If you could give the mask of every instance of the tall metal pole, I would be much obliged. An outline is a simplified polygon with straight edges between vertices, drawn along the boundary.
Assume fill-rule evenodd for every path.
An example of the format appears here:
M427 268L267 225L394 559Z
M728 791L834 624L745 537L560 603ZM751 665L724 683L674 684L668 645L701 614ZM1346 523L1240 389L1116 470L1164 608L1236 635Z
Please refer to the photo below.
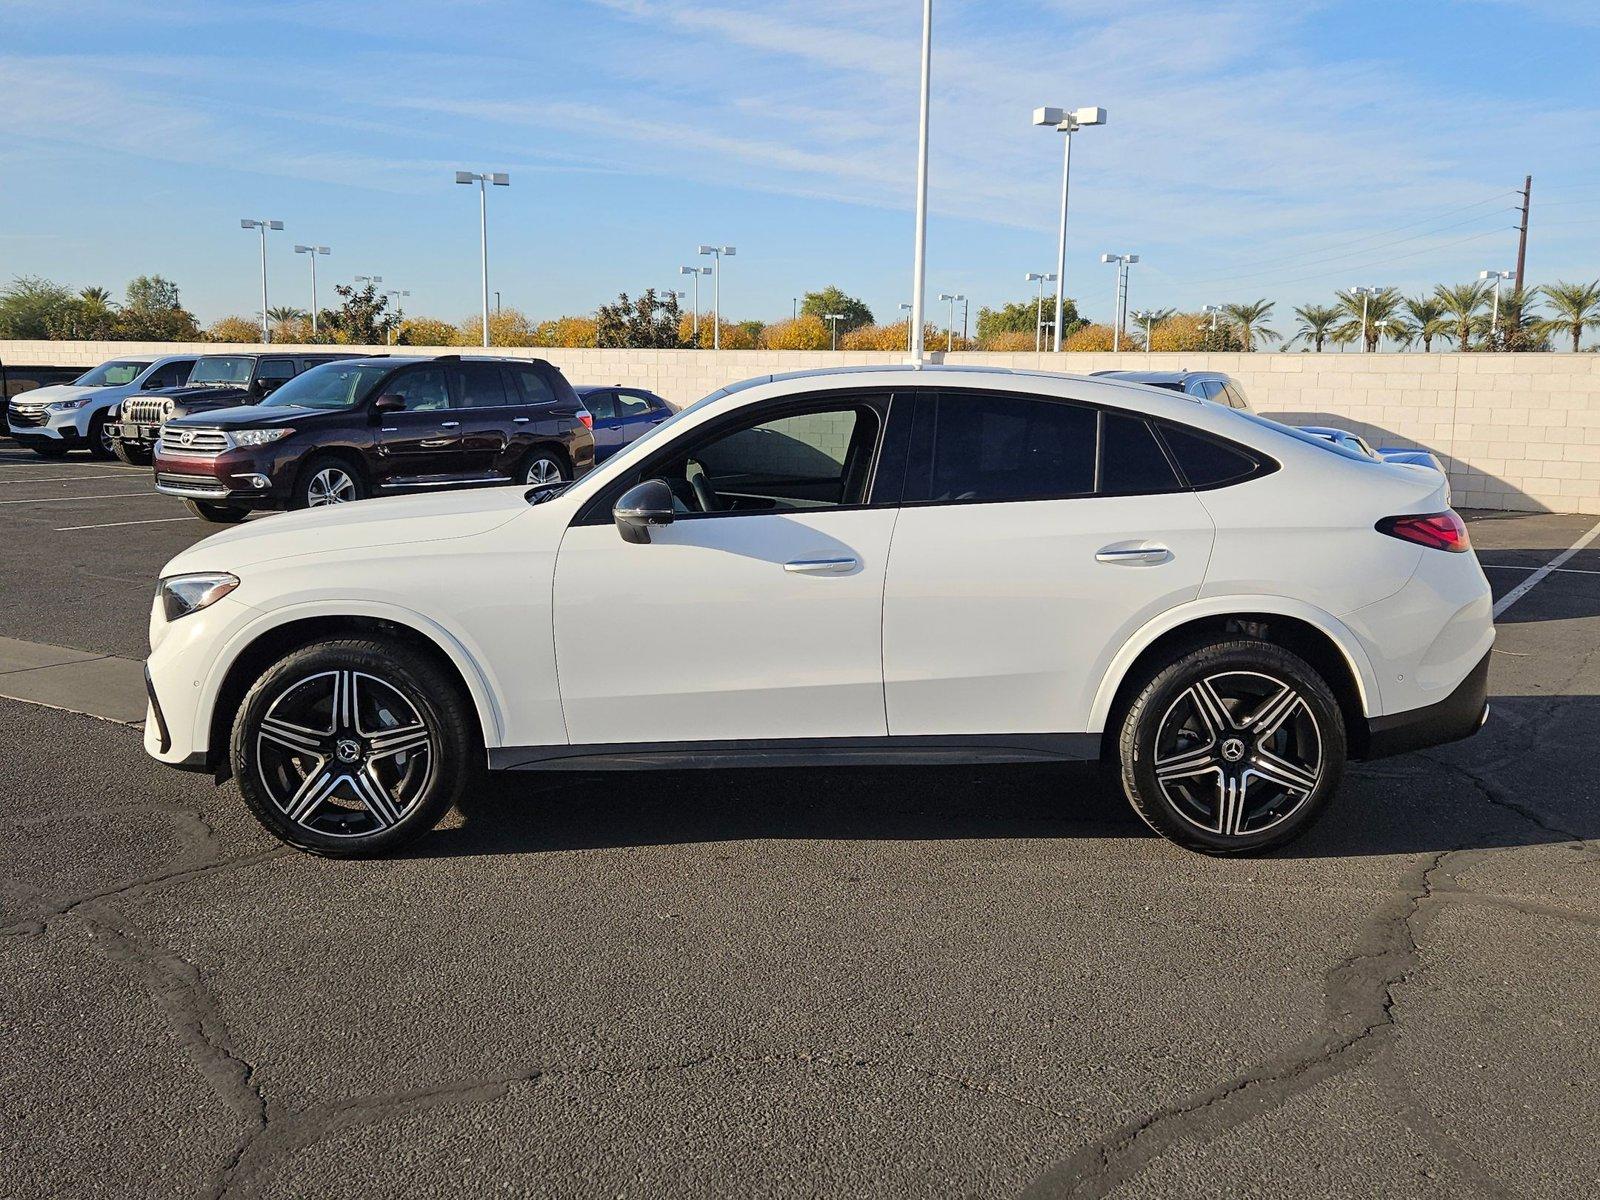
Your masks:
M268 319L267 259L266 250L266 242L267 222L261 222L258 226L260 237L261 283L261 318L263 337L263 343L270 343L270 330Z
M1369 292L1363 292L1362 327L1363 353L1370 353L1371 345L1368 336L1368 312Z
M720 351L720 274L721 254L719 250L714 256L713 271L713 278L714 294L713 298L714 350Z
M312 301L311 318L313 341L318 337L318 297L316 266L317 251L314 247L308 254L311 265L311 283Z
M481 174L478 180L480 189L480 238L481 260L482 310L482 345L486 348L490 346L490 332L488 294L489 294L487 256L486 180Z
M1491 331L1491 346L1497 334L1501 284L1503 276L1501 273L1496 273L1492 310Z
M1045 280L1043 274L1039 277L1038 297L1036 308L1036 333L1035 346L1036 354L1042 351L1042 311L1044 284Z
M931 39L933 12L932 0L924 0L921 52L919 142L916 189L913 288L910 340L910 359L920 365L924 351L923 340L928 174L929 121L931 77Z
M1065 243L1067 225L1072 132L1069 127L1063 134L1064 148L1058 244L1058 265L1055 296L1053 350L1060 353L1062 347L1062 330L1064 310L1064 287L1066 254Z
M1113 336L1113 352L1120 352L1120 321L1122 286L1122 276L1123 264L1119 257L1117 264L1114 289Z
M1525 177L1525 185L1522 191L1521 219L1519 229L1519 242L1516 266L1516 287L1525 289L1525 267L1529 214L1531 203L1531 174Z

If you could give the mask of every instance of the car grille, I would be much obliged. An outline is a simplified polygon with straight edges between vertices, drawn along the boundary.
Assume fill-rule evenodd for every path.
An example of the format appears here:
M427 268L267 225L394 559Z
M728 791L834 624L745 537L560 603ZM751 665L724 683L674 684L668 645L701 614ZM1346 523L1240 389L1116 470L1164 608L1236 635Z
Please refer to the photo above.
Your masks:
M166 401L159 399L128 399L121 404L121 415L124 422L154 424L160 423L164 418Z
M164 450L175 453L199 455L216 455L230 448L232 439L220 429L163 429L161 441Z
M37 427L45 425L48 419L47 411L43 408L21 408L14 401L9 408L9 422L14 427Z
M228 489L225 483L213 476L207 476L167 473L157 473L156 482L158 487L180 488L184 490L219 495L227 494Z

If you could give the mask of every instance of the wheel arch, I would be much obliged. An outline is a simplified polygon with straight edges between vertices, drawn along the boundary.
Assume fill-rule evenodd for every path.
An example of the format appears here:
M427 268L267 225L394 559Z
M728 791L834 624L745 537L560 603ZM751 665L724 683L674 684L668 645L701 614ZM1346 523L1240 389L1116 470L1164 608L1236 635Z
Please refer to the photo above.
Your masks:
M1118 652L1103 678L1092 707L1090 729L1102 733L1102 753L1114 756L1120 720L1140 687L1156 671L1200 643L1225 637L1251 637L1280 646L1300 656L1322 675L1339 702L1352 757L1365 754L1366 718L1380 712L1378 681L1371 662L1356 636L1340 621L1315 607L1280 597L1228 597L1171 610L1142 627Z
M294 470L292 487L297 492L309 476L311 469L318 464L330 460L338 461L354 470L370 494L376 490L376 477L371 463L361 451L350 445L335 444L326 446L320 446L305 456Z
M227 747L233 721L249 688L269 665L303 645L336 638L377 636L400 640L431 658L459 687L475 717L482 745L493 746L502 741L502 719L492 691L473 657L447 630L418 613L378 604L344 604L338 607L313 605L278 611L238 632L218 658L203 685L202 702L196 713L197 735L203 735L207 764L220 780L229 770Z

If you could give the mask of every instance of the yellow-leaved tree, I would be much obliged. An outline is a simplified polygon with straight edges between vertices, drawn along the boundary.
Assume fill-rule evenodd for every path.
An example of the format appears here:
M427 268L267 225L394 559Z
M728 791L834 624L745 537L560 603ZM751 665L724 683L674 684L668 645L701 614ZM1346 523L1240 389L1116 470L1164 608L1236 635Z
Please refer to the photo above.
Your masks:
M542 322L536 329L534 344L545 347L558 348L592 348L596 346L596 320L590 316L564 316Z
M535 328L526 315L516 308L505 308L497 312L491 312L489 318L490 345L504 347L530 346L535 344ZM460 329L462 345L481 345L483 337L483 324L481 316L473 316L461 324Z
M816 316L802 315L796 319L781 321L766 327L762 334L761 343L765 348L776 350L828 350L831 345L831 335L826 323Z
M207 341L236 344L256 344L261 342L262 335L260 323L256 320L238 315L229 315L214 321L206 330Z
M427 317L406 317L395 334L395 344L413 346L454 346L464 344L462 332L455 324L442 319Z

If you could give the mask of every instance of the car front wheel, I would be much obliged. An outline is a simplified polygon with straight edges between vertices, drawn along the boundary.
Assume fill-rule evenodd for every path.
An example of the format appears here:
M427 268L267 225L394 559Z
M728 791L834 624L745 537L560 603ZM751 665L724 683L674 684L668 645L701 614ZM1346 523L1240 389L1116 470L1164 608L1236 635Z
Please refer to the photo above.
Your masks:
M212 502L185 499L185 505L194 516L206 522L220 524L236 524L245 520L249 514L249 509Z
M152 461L152 454L150 450L136 446L130 445L120 439L113 438L111 448L116 458L127 465L140 466L150 465Z
M92 457L101 460L111 460L115 455L115 441L109 433L105 413L99 413L92 418L88 430L87 445Z
M322 458L310 462L301 472L291 499L291 507L297 509L320 507L352 502L366 498L369 489L361 472L342 459Z
M1217 642L1194 650L1156 672L1140 691L1122 721L1119 745L1124 790L1134 809L1156 832L1187 848L1211 855L1261 852L1288 842L1309 828L1340 784L1346 755L1346 733L1338 704L1323 678L1299 656L1271 643L1243 639Z
M408 645L365 640L338 640L310 645L290 653L269 669L249 691L235 721L231 742L231 766L246 805L268 831L290 846L328 857L366 857L390 852L431 830L480 770L482 756L468 704L458 688L431 660Z

